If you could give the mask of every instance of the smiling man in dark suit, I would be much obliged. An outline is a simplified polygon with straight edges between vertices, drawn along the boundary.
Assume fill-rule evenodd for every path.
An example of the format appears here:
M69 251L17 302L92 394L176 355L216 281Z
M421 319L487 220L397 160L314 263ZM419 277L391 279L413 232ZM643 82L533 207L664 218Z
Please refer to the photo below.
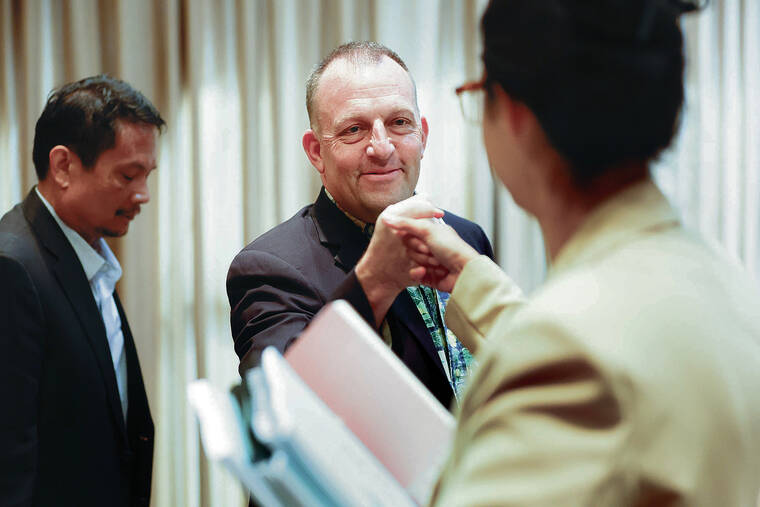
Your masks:
M96 76L63 86L52 93L36 125L33 158L40 183L0 221L0 404L4 410L0 423L0 504L4 506L148 506L150 495L154 430L132 335L114 286L122 274L120 265L103 238L123 236L142 205L149 201L147 177L156 166L157 138L164 122L156 108L139 92L126 83L106 76Z
M396 214L421 217L431 208L413 197L428 134L427 120L419 113L414 82L404 62L390 49L374 42L353 42L334 49L315 69L308 80L306 101L311 125L301 140L307 156L324 183L316 202L252 242L235 257L228 274L227 288L231 309L231 326L241 373L257 364L264 348L271 345L285 351L327 301L345 299L377 330L387 344L444 406L449 406L466 382L471 356L445 326L445 303L449 295L415 284L409 276L410 265L399 239L376 219L388 207ZM492 256L491 245L479 226L460 217L442 212L433 214L449 224L479 252Z

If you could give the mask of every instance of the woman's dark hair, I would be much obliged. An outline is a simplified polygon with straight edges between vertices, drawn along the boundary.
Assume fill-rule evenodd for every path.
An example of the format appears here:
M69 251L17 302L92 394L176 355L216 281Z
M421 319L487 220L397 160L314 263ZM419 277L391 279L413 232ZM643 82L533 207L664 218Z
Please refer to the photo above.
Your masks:
M52 92L41 115L36 124L33 152L33 160L39 181L45 180L49 169L49 151L57 145L65 145L77 154L85 168L92 168L102 152L114 147L116 138L116 122L120 120L133 123L154 125L160 130L165 124L158 111L144 95L125 82L106 75L99 75L64 85Z
M583 186L610 169L628 162L649 162L669 145L676 131L683 100L683 39L679 23L680 14L700 8L704 2L681 0L491 0L482 18L481 27L484 43L483 57L488 94L497 83L514 99L523 103L533 111L552 145L567 160L576 183Z

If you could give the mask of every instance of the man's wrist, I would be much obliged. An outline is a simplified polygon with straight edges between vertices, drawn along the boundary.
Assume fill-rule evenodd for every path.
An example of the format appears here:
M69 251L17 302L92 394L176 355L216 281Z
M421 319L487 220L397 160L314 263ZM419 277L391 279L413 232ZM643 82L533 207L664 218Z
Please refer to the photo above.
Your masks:
M372 268L372 262L367 260L365 255L357 264L355 270L356 277L364 292L375 316L376 324L379 325L398 294L400 290L377 273Z

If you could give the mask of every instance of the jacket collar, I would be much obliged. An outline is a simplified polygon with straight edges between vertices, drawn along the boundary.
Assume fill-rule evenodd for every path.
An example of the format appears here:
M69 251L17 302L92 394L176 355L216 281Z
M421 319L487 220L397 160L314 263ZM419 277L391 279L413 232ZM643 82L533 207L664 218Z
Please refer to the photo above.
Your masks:
M104 279L108 280L108 287L112 293L116 284L122 275L121 266L103 238L97 239L97 245L100 251L96 250L93 246L86 242L82 236L62 221L52 206L39 191L38 186L33 189L40 200L54 219L74 250L84 270L87 279L91 284L97 274L101 271L109 275Z
M58 259L72 255L77 264L81 265L74 251L65 235L43 203L37 194L35 186L29 193L22 204L23 214L35 232L37 236L46 249Z
M314 221L320 242L332 251L336 261L344 270L349 271L354 267L369 244L369 239L360 228L347 217L327 195L323 187L310 211Z
M652 180L648 179L627 188L604 202L595 209L560 251L550 269L549 277L595 259L606 252L653 230L678 226L680 221L676 213Z

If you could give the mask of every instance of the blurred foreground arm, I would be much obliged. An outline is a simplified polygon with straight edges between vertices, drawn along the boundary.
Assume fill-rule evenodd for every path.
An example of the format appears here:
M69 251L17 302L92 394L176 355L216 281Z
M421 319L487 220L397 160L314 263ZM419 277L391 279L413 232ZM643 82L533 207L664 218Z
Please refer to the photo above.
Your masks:
M432 496L431 504L451 506L478 505L627 505L632 485L627 483L620 463L631 427L625 417L618 397L630 394L613 391L611 382L576 346L573 339L552 324L535 321L525 323L508 330L498 329L490 336L478 370L472 380L458 416L458 426L452 452Z

